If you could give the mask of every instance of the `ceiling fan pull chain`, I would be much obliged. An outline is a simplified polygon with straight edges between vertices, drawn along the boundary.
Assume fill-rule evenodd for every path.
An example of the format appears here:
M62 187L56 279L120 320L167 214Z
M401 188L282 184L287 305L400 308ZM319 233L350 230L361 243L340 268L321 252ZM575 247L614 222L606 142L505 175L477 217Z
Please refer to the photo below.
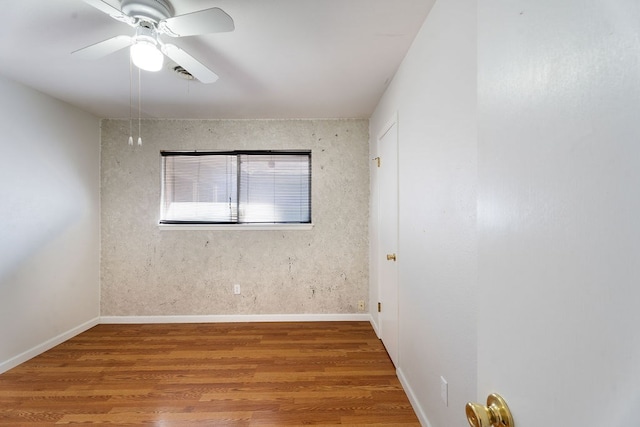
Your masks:
M129 76L130 82L130 97L129 102L130 106L129 115L129 133L128 144L133 147L132 126L132 99L133 83L132 68L133 66L131 58L129 54L130 64Z
M138 67L138 128L139 126L138 133L139 135L137 143L138 143L138 147L142 145L141 130L141 71Z

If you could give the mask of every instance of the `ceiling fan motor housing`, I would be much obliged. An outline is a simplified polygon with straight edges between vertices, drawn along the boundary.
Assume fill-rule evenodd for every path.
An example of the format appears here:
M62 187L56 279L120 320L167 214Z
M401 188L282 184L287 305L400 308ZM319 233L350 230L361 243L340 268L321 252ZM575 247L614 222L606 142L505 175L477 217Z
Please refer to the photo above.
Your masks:
M156 24L162 20L170 18L174 15L174 10L172 6L168 1L162 0L121 0L121 11L127 15L143 21L150 21L156 23Z
M136 28L136 33L133 39L137 42L142 41L156 45L158 44L157 31L153 28L149 28L143 25L141 25Z

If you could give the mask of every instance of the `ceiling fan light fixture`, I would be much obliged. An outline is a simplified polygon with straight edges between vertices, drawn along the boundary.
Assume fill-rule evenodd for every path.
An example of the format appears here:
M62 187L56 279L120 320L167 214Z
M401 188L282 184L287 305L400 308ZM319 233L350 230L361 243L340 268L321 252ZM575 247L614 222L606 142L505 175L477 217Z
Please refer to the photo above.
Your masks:
M157 48L157 36L153 29L140 26L137 30L134 38L134 42L131 46L130 51L132 62L139 68L148 71L156 72L162 69L164 57L163 53Z
M163 55L154 44L144 41L138 41L131 46L130 52L133 63L139 68L148 71L156 72L162 68L163 62Z

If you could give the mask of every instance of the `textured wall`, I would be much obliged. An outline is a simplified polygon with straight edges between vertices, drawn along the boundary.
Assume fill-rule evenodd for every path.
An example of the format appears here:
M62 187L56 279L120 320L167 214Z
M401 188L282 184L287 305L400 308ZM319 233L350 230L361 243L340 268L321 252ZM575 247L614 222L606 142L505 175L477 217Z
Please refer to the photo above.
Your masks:
M186 120L143 120L142 125L143 147L128 147L129 122L125 120L102 120L102 262L101 267L102 285L101 315L107 316L258 314L356 313L358 300L368 300L368 219L369 197L368 120L260 120L256 121ZM162 230L158 227L160 187L160 150L194 150L258 149L311 149L313 166L312 203L314 226L312 230L197 230ZM232 285L238 283L242 288L242 295L232 295Z

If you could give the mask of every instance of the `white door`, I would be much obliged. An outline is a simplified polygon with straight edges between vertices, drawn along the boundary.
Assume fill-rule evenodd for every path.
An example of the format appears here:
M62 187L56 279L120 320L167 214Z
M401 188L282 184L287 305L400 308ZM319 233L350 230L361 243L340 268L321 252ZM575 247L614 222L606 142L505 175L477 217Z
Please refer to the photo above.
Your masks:
M478 390L481 401L489 392L501 393L511 408L516 427L563 426L625 427L640 426L640 129L638 122L640 84L638 64L640 8L637 1L591 2L588 8L582 0L542 0L517 3L501 1L478 2L479 41L478 46L479 126L478 197ZM576 72L597 69L584 80ZM567 67L565 57L582 60ZM525 18L514 24L510 17Z
M381 339L393 363L398 366L399 340L398 273L398 163L398 150L397 121L393 121L378 139L378 152L380 164L378 178L379 200L379 231L378 276L380 303L381 310L379 314Z

